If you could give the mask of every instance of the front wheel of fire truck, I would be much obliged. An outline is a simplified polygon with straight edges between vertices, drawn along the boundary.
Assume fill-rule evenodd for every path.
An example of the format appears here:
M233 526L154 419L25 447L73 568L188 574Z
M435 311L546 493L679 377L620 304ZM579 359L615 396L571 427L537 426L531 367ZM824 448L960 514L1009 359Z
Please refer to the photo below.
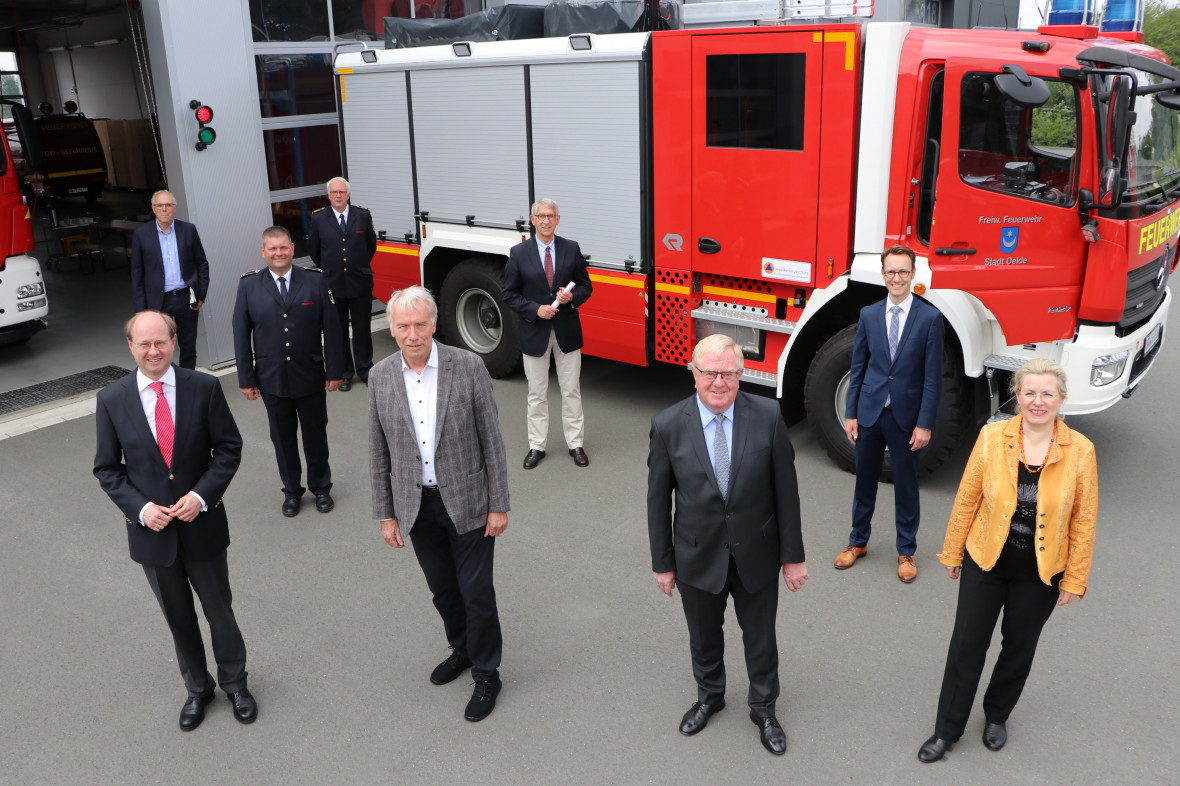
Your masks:
M502 267L489 260L476 258L460 262L446 277L441 288L439 308L442 331L450 343L469 350L481 356L491 376L497 378L507 376L521 367L522 362L519 344L519 327L517 316L503 304L501 291Z
M856 325L851 325L838 332L823 344L813 360L807 374L804 395L807 418L821 443L838 466L850 472L855 472L855 449L844 432L845 411ZM970 388L962 371L962 362L956 342L949 336L944 346L942 392L930 444L923 450L920 465L920 474L929 474L946 462L961 439L971 420ZM892 481L892 465L887 451L881 479L887 482Z

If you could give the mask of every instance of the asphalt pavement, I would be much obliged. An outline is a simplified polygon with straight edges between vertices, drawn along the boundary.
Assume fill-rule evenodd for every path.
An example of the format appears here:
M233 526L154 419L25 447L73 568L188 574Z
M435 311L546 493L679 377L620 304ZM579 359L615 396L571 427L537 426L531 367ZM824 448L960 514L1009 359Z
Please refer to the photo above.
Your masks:
M854 478L832 466L805 423L794 428L810 580L798 594L782 590L778 622L782 688L777 714L789 738L785 757L765 752L743 705L747 684L736 622L728 624L729 706L692 739L677 733L678 720L696 697L680 601L662 596L651 578L645 519L647 431L651 414L692 393L689 372L671 367L644 369L588 358L582 369L590 468L576 468L561 445L557 383L553 383L550 454L535 471L524 471L526 386L523 375L494 382L509 459L512 508L507 531L497 544L496 586L504 633L503 688L495 713L477 725L462 719L471 680L434 687L427 676L448 650L414 554L388 548L370 517L365 386L328 396L336 510L323 516L308 503L294 520L280 516L282 496L262 403L245 401L232 374L221 379L245 441L243 464L226 497L231 527L230 572L259 720L239 726L221 692L199 730L182 734L176 720L185 695L165 623L139 566L130 561L122 517L93 479L94 425L92 414L0 441L0 782L7 784L207 783L652 784L772 783L841 784L1166 784L1180 782L1176 672L1180 638L1171 559L1180 549L1176 513L1180 458L1173 391L1180 388L1180 348L1167 345L1141 391L1118 408L1069 421L1097 444L1101 491L1097 544L1088 597L1056 611L1046 627L1026 692L1008 724L1009 743L997 754L982 747L979 699L963 740L940 763L920 764L916 751L931 731L957 591L935 559L969 444L923 487L917 582L905 586L896 579L891 487L882 487L870 553L847 572L831 568L847 537ZM395 349L387 334L374 337L379 358Z

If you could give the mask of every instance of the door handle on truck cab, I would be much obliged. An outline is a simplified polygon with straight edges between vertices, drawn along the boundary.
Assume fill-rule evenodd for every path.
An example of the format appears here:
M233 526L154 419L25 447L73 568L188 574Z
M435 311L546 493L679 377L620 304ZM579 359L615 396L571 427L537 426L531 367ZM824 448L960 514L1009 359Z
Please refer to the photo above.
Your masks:
M966 248L944 247L944 248L935 248L935 254L939 256L968 255L972 255L976 253L976 248Z
M717 241L711 238L705 237L701 237L698 242L698 250L704 254L713 254L718 253L721 249L721 244Z

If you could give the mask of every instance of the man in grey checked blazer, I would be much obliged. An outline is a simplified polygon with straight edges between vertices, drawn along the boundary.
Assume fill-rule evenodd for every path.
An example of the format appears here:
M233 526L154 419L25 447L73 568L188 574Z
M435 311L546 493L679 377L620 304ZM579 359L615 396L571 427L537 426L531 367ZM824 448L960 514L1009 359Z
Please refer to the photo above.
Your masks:
M470 666L476 687L465 713L466 720L480 721L493 711L501 685L498 670L503 646L493 583L494 539L506 530L509 501L505 452L489 375L477 354L433 342L438 309L429 291L416 285L394 293L387 306L391 331L401 350L375 365L369 375L369 425L373 515L380 523L383 538L394 548L402 548L408 535L442 620L452 652L431 674L431 682L439 686L451 682Z

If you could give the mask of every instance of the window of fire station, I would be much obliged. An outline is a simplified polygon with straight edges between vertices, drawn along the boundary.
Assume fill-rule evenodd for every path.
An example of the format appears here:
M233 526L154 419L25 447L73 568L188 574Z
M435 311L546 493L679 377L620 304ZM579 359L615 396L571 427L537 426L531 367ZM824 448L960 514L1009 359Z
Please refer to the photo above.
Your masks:
M12 52L0 52L0 98L23 104L27 103L18 59L16 54ZM6 121L11 120L12 116L11 106L3 105L0 109L0 117Z
M804 99L806 54L798 53L766 53L759 54L709 55L706 59L707 103L707 125L706 144L710 147L803 150Z
M1079 102L1077 87L1072 83L1056 80L1046 80L1051 96L1043 106L1033 109L1022 107L1003 96L993 83L994 73L973 73L963 77L961 91L959 168L963 182L980 188L1061 205L1073 204L1075 197Z

